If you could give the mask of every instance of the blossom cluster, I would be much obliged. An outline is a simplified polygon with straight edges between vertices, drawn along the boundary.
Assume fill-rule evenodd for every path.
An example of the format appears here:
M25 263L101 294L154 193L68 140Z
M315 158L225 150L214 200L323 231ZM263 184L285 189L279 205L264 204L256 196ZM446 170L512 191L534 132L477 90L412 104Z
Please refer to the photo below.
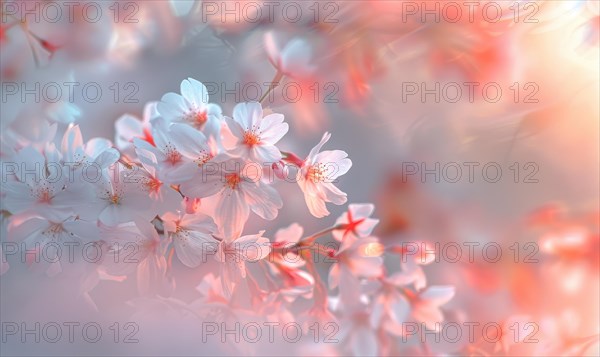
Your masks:
M397 336L403 335L401 324L411 318L433 328L444 319L440 307L454 295L453 287L429 286L419 265L429 263L408 258L392 275L384 272L383 257L386 250L397 257L401 250L385 246L371 233L379 221L372 217L374 204L351 204L329 229L307 235L297 222L275 232L271 240L265 230L246 232L246 224L255 215L265 220L274 220L283 206L277 185L297 185L309 211L316 219L329 216L327 204L344 205L348 197L336 185L340 177L350 170L352 163L345 151L323 149L331 136L328 132L303 160L295 153L281 151L277 145L289 130L283 114L271 113L258 102L238 103L230 116L224 115L219 105L210 103L206 87L199 81L189 78L182 81L179 93L166 93L160 101L147 104L142 119L127 114L117 120L115 142L100 138L84 140L79 125L68 124L59 142L55 145L58 123L48 124L48 135L41 141L30 141L10 129L3 135L2 166L2 215L9 241L18 243L27 262L53 276L67 271L78 263L88 263L90 243L102 256L83 270L83 294L90 292L101 280L125 281L135 279L139 294L147 297L158 296L174 298L177 278L174 256L186 267L196 269L204 263L216 262L216 269L203 278L198 290L204 293L204 308L214 303L216 296L230 308L259 311L268 307L255 298L262 297L270 304L280 304L277 314L295 310L298 299L312 301L313 305L300 315L300 321L334 321L339 318L358 323L364 314L371 314L369 334L353 339L353 350L368 348L377 352L376 335L378 329ZM331 265L327 284L321 280L315 264L320 256ZM253 301L250 305L236 306L235 296L246 295ZM336 244L323 244L316 241L330 233ZM66 246L83 254L62 254ZM9 269L3 258L3 274Z

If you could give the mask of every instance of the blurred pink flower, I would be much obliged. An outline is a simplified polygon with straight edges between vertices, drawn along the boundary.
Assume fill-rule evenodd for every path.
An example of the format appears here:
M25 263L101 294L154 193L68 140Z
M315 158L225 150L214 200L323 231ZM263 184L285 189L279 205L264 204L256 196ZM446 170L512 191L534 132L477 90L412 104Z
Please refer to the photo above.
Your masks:
M205 215L198 213L191 215L186 214L184 215L168 212L160 218L162 218L165 232L172 240L177 256L183 264L191 268L199 266L201 263L206 262L207 251L214 251L218 242L211 234L215 232L217 228L212 219ZM207 247L212 246L212 248Z
M109 245L111 252L110 258L105 261L107 272L113 275L129 275L135 272L138 291L143 295L152 295L159 294L165 296L169 294L173 287L167 276L167 262L165 256L167 240L161 239L151 222L136 219L133 223L127 223L116 226L101 226L100 235Z
M261 231L257 234L243 236L233 239L224 240L219 244L217 254L215 257L221 263L221 272L220 276L222 280L223 290L228 297L230 296L237 283L246 278L247 274L246 269L246 262L256 262L263 259L269 255L271 248L269 239L262 236L265 231Z
M342 214L336 221L336 226L343 226L343 228L334 230L332 233L335 239L342 242L346 236L351 235L358 237L365 237L371 234L375 226L379 223L378 219L370 218L375 208L374 204L350 204L346 213Z
M446 304L455 294L455 288L451 286L431 286L415 293L409 289L404 289L404 292L410 302L411 308L411 317L417 321L425 324L428 330L439 331L441 328L441 324L444 320L444 316L439 306Z
M267 52L269 60L278 72L290 77L304 77L310 74L315 70L314 66L310 64L312 55L312 49L308 42L299 38L295 38L291 40L282 48L278 45L273 32L267 32L264 36L264 40L265 48Z

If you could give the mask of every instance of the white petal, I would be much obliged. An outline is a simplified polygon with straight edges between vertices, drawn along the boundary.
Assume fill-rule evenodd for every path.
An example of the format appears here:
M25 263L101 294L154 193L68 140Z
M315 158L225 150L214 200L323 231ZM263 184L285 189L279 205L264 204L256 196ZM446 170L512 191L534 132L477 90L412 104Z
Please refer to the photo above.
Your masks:
M320 187L320 192L324 194L327 202L333 203L337 205L341 205L347 202L347 195L331 183L323 183L317 186Z
M316 195L312 193L306 193L305 191L304 197L308 208L310 212L314 217L318 218L322 218L327 216L331 213L327 209L324 200Z
M257 102L250 102L246 103L240 103L235 106L233 112L233 119L241 125L243 129L251 129L253 125L257 126L262 118L263 113L261 104Z
M324 144L330 139L331 135L330 133L326 132L325 132L321 140L310 152L308 156L307 161L309 161L309 163L314 163L314 159L316 156L320 151Z
M224 117L228 127L233 135L239 139L242 139L244 135L244 130L241 125L241 124L232 118L228 117Z
M249 261L257 261L263 259L268 256L271 250L270 242L268 238L262 237L263 232L262 230L259 234L255 235L251 235L243 236L233 241L230 245L239 253L242 260Z
M292 76L295 75L303 75L308 73L313 70L310 62L312 54L312 50L307 41L297 38L295 38L287 44L282 52L281 58L282 65L284 72Z
M182 124L173 124L170 128L170 135L173 142L179 152L192 160L197 159L203 150L208 150L207 142L204 134L188 125Z
M279 162L282 158L282 154L277 147L273 145L266 144L264 145L257 145L253 147L252 146L250 158L253 162L257 163L262 166L263 165L275 163Z
M368 217L370 217L374 211L375 207L374 205L369 203L365 204L359 204L354 203L354 204L349 204L348 209L354 219Z
M173 235L173 241L177 255L183 264L189 267L196 267L203 263L205 263L208 255L206 252L216 248L218 241L208 234L203 234L199 232L189 231L184 231L177 234ZM211 245L211 249L207 247Z
M216 194L224 188L224 185L219 174L215 174L211 171L205 170L203 166L199 171L192 179L185 182L181 183L180 189L186 197L195 198L205 198ZM205 176L202 172L206 172Z
M187 80L183 80L180 87L182 96L191 104L192 104L194 109L203 109L208 102L208 92L206 87L200 82L192 78L188 78Z
M216 219L219 226L223 228L224 234L226 240L231 240L239 237L248 218L249 214L249 208L242 195L236 190L226 190L222 192L216 208Z
M283 203L279 194L275 189L261 182L257 184L251 182L249 183L240 183L247 197L250 206L253 212L254 212L261 217L268 220L272 220L277 217L278 211L283 205Z
M189 110L183 97L175 93L167 93L162 97L160 102L157 105L157 110L161 116L170 121L179 121L183 120L183 117Z
M289 226L278 230L275 235L275 242L287 242L294 243L298 241L302 237L303 231L303 227L297 223L293 223Z

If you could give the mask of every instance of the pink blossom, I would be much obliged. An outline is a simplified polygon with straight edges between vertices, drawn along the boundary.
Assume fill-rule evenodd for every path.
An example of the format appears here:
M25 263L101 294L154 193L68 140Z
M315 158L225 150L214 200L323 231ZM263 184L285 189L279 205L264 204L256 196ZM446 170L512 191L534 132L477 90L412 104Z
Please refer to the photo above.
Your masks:
M337 178L346 173L352 165L352 161L347 158L347 153L340 150L331 150L320 152L323 145L330 139L331 135L326 132L323 136L319 144L312 149L301 168L298 177L298 183L302 191L309 210L313 216L320 218L330 215L324 203L329 202L339 205L346 203L347 199L347 195L341 191L333 184Z
M271 250L269 239L262 236L265 231L261 231L257 234L243 236L236 239L223 240L219 245L216 258L221 263L221 277L223 285L223 290L229 297L238 282L247 277L246 262L256 262L268 256Z
M158 233L151 223L141 220L112 227L106 226L101 226L101 237L109 244L111 251L109 258L105 262L108 273L115 275L128 275L135 274L136 278L138 291L142 294L168 294L172 288L166 275L167 269L167 264L165 256L166 246L166 240L160 238Z
M110 225L115 225L132 221L138 218L149 220L157 214L154 211L154 202L147 192L141 190L137 183L132 179L128 179L120 174L126 171L124 167L119 164L112 166L109 172L109 178L101 181L97 184L96 189L97 199L88 207L78 212L86 217L96 217L105 224Z
M79 176L75 176L76 179L70 180L70 168L62 165L57 159L50 161L41 153L32 147L26 147L15 155L15 162L20 164L19 170L12 179L2 183L2 190L5 194L4 205L11 213L15 214L24 212L42 214L48 217L56 216L57 213L71 212L87 205L93 200L93 192L90 188L90 184ZM22 171L22 169L31 170L29 173Z
M268 54L269 60L278 71L285 75L293 77L305 76L314 71L315 67L310 64L312 53L311 48L307 41L300 38L295 38L291 40L282 48L278 46L275 36L272 32L267 32L264 37L265 48Z
M24 243L27 251L36 252L33 254L43 254L43 258L35 258L35 262L41 262L47 265L46 270L47 274L51 276L61 273L64 263L76 263L74 259L82 256L76 255L71 250L69 254L64 253L69 246L73 249L84 244L101 240L96 221L85 221L73 216L67 215L60 218L55 214L52 218L38 217L31 217L25 220L13 220L9 226L7 231L15 241Z
M167 232L172 240L177 256L183 264L189 267L196 267L206 261L207 251L207 247L211 247L211 251L214 251L218 242L211 234L215 232L217 228L212 219L205 215L199 213L192 215L180 215L169 212L162 216L165 232Z
M196 170L197 166L204 163L212 158L212 154L205 137L202 133L184 124L170 124L160 117L152 121L152 135L155 145L149 143L138 138L134 138L134 144L139 158L147 165L154 166L160 180L166 183L173 184L179 184L190 179ZM153 156L146 155L142 150L152 153Z
M379 242L378 238L374 237L366 237L351 241L345 242L334 256L337 261L331 268L329 274L329 287L333 289L339 286L342 289L352 286L356 286L355 277L368 278L377 278L383 274L383 260L381 256L383 252L383 247Z
M375 226L379 223L378 219L369 218L376 207L372 204L350 204L346 213L342 214L336 221L336 226L343 226L343 228L334 230L332 233L335 239L342 242L346 236L351 235L359 237L365 237L371 234Z
M455 295L455 289L451 286L432 286L415 293L407 289L403 290L411 305L411 317L418 322L424 323L427 328L434 331L439 331L441 324L444 320L444 316L439 306L446 304Z

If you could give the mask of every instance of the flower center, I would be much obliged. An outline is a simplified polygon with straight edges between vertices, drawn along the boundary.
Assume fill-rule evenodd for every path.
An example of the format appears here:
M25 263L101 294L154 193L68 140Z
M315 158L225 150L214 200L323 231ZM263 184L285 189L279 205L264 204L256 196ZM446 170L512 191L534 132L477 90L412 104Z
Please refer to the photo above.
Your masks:
M35 198L37 198L38 203L47 203L47 204L51 203L52 197L52 191L50 187L44 186L42 187L37 189L36 193L34 194Z
M312 180L313 184L314 183L324 182L327 177L326 174L326 170L327 172L325 165L321 164L322 163L317 163L309 168L306 175L307 179Z
M225 183L231 190L236 189L239 184L241 180L240 176L239 175L235 173L230 173L232 174L226 174L225 177Z
M210 152L204 151L200 154L200 155L195 161L196 164L200 167L213 158L213 156Z
M186 116L186 120L193 126L197 128L200 128L206 123L208 116L206 111L195 111L190 113Z
M118 205L120 202L120 196L117 194L112 194L111 196L110 194L109 201L113 204Z
M261 140L259 134L258 134L253 130L245 130L243 138L243 142L245 145L252 146L259 144Z
M53 224L41 234L51 237L52 239L56 239L64 230L61 224L57 223Z
M153 177L152 178L148 178L144 183L145 188L150 192L153 193L157 193L162 185L162 182L157 179Z
M166 160L173 165L174 165L180 162L182 158L182 156L170 143L166 145L165 150L165 154L167 158Z

